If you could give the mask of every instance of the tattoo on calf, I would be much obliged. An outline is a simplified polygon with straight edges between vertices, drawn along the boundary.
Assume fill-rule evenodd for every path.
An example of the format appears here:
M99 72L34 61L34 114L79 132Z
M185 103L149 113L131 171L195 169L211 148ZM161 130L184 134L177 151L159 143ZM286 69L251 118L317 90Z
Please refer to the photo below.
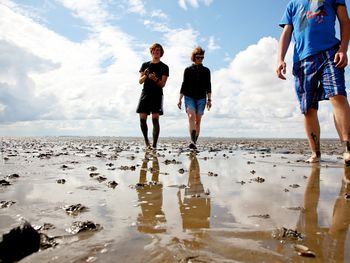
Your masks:
M320 147L320 142L316 134L312 132L311 135L313 141L314 141L316 148L316 156L319 157L321 156Z

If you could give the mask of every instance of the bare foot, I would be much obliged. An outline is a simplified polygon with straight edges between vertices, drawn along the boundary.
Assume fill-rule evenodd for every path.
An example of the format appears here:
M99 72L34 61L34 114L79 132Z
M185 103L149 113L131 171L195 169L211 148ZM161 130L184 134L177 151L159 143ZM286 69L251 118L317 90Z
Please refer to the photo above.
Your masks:
M320 157L314 156L312 156L304 162L309 163L319 163L320 161Z
M345 166L348 167L350 167L350 152L344 152L343 157Z
M346 164L345 157L346 157L344 152L344 164L345 162L344 169L344 175L343 180L345 184L345 189L346 193L345 194L345 198L348 200L350 200L350 166ZM349 152L345 152L348 153L349 156Z
M145 152L146 150L146 152L151 151L152 151L152 148L150 144L146 144Z

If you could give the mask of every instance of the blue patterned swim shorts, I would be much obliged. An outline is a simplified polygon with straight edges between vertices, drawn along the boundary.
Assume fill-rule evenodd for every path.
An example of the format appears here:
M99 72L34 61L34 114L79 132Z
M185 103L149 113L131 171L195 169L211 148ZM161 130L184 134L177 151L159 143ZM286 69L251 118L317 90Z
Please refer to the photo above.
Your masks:
M335 68L334 57L338 49L338 47L331 49L306 58L293 64L293 74L295 78L295 89L300 105L301 112L304 114L311 108L318 110L318 102L322 100L327 100L331 97L338 95L347 96L345 84L344 68Z

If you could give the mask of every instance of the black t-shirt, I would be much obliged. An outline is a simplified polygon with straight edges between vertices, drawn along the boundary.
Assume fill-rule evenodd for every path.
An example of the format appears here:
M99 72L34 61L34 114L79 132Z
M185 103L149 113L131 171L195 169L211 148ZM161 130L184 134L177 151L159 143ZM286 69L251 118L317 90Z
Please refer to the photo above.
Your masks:
M141 67L139 73L144 72L148 67L150 73L154 72L156 76L158 79L162 79L162 75L169 76L169 67L164 63L163 62L153 63L150 61L147 62L143 63ZM162 95L163 95L163 89L157 83L152 80L148 78L146 78L146 79L143 86L143 92L147 94Z

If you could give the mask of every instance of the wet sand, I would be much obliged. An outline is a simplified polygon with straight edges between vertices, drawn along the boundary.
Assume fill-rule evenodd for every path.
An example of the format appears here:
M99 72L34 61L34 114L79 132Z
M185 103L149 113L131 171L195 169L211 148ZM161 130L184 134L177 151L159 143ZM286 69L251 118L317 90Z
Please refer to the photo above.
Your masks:
M11 185L0 185L0 235L5 234L25 220L50 237L55 238L57 245L37 252L25 258L20 262L310 262L350 262L350 237L349 229L350 217L350 183L346 184L344 178L350 179L350 170L344 168L341 156L342 150L337 140L322 140L322 163L311 165L303 162L309 152L306 140L232 139L199 139L199 153L193 154L187 150L188 139L161 138L157 153L145 153L142 140L138 138L88 138L74 137L2 138L1 142L0 165L0 178ZM72 224L77 221L96 223L100 228L76 233L72 230ZM301 252L297 244L309 248L310 253Z

